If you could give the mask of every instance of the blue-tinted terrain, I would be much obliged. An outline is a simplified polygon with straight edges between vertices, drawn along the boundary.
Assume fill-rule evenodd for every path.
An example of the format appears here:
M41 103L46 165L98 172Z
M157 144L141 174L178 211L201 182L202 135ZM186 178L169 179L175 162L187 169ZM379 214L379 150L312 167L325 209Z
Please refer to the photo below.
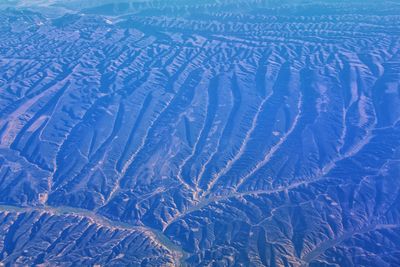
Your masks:
M76 1L2 0L0 4L0 263L6 266L328 266L400 266L400 1L314 1L222 0Z

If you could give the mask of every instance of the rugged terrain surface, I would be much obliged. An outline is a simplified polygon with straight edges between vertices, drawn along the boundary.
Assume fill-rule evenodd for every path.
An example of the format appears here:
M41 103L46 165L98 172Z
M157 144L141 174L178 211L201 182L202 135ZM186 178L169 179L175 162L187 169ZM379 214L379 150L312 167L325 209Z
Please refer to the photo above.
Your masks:
M306 4L283 1L211 1L155 1L138 3L85 1L61 4L56 1L7 1L0 6L0 201L0 259L5 265L118 266L396 266L400 265L400 6L396 1L378 2L310 1Z

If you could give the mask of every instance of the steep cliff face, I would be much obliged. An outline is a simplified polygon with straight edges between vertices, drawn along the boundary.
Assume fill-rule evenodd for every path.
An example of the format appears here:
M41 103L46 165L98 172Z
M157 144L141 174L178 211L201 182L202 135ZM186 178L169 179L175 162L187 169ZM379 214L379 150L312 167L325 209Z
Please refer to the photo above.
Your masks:
M268 1L209 1L205 2L183 1L136 1L2 2L0 11L0 205L0 261L8 265L127 266L400 266L400 6L394 2L323 1L303 3Z

